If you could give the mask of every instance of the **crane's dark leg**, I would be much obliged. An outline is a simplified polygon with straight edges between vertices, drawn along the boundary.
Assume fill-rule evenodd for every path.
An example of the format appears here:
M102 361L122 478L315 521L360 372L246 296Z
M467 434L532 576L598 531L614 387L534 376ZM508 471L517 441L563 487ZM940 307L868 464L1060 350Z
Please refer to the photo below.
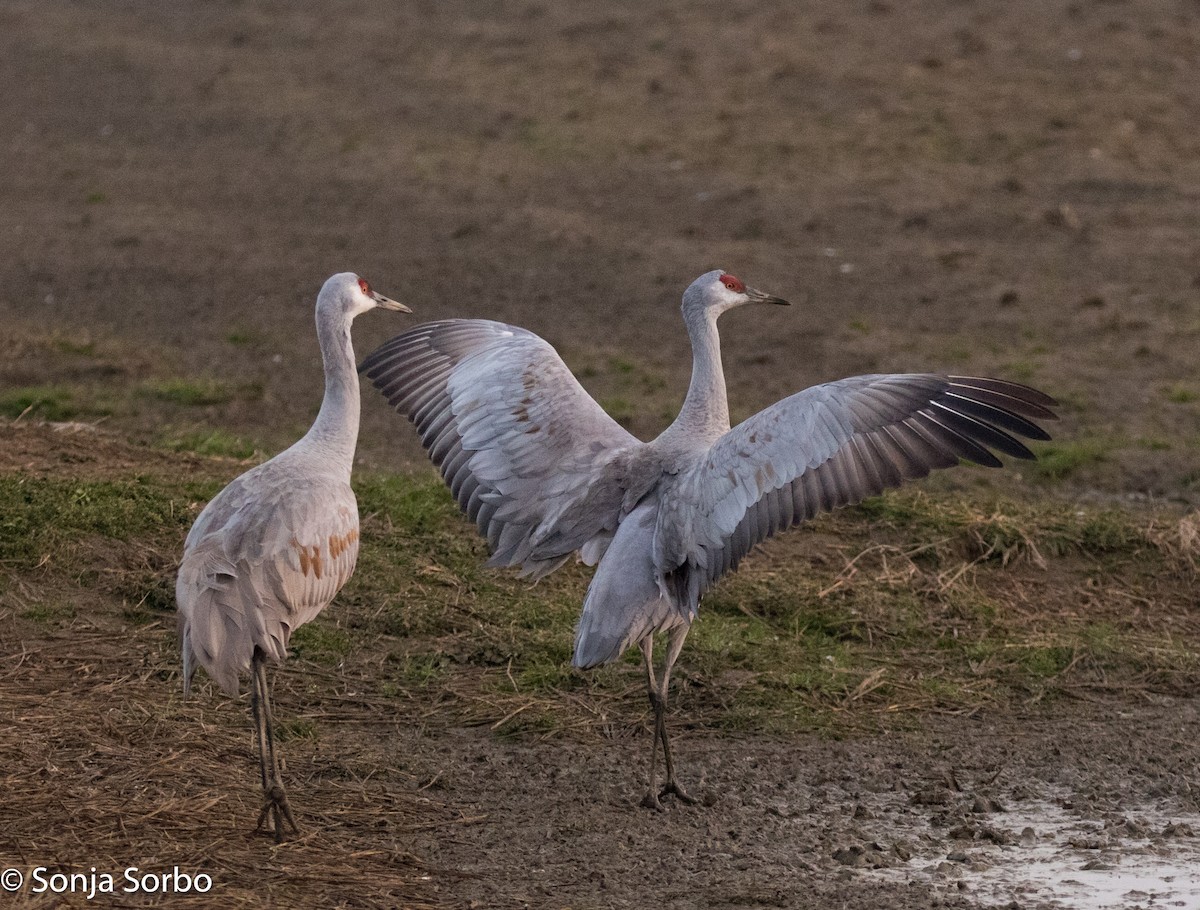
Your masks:
M264 793L264 803L257 820L256 831L261 829L268 816L272 817L276 844L283 841L283 823L286 819L293 833L299 834L299 829L295 821L282 784L273 736L273 719L270 701L270 694L266 674L265 658L262 651L256 649L252 661L251 696L260 754L260 764Z
M659 810L663 809L661 798L671 794L688 804L693 804L697 801L683 790L677 779L667 731L665 717L671 669L679 656L690 627L685 625L673 628L669 634L666 659L661 680L657 680L652 661L653 637L649 635L639 643L645 660L649 699L655 715L650 761L648 790L642 801L644 807ZM661 743L667 780L660 791L657 785L657 766L658 748Z
M696 799L687 794L677 780L665 722L665 715L671 670L679 655L690 628L689 624L676 627L670 631L658 701L655 706L657 716L656 727L662 743L666 776L666 782L659 796L673 794L684 803L695 804Z
M256 668L252 664L251 683L251 704L255 738L259 745L261 778L264 792L268 791L270 779L266 752L263 746L267 739L267 730L264 717L262 701L259 690L257 672Z
M655 726L652 738L652 744L649 767L649 780L647 793L642 801L642 806L662 811L657 785L657 766L658 748L662 733L663 716L659 703L659 696L652 659L653 645L653 635L648 635L639 644L644 656L647 679L648 696L655 715Z

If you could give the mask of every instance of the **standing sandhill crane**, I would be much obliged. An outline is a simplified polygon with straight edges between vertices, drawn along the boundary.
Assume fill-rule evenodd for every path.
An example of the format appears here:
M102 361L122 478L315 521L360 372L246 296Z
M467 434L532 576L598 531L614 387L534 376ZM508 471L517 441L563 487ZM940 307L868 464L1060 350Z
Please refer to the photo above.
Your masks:
M228 695L239 695L239 674L250 670L253 721L259 746L264 802L256 827L272 816L276 842L282 841L284 819L295 833L299 833L283 787L273 739L273 719L265 663L284 660L291 633L326 607L353 572L358 550L358 512L350 481L360 417L359 384L350 334L354 317L376 307L405 312L410 309L373 291L366 281L351 273L340 273L326 280L316 300L316 322L325 371L325 394L319 413L309 433L285 451L234 480L204 508L188 535L176 585L183 658L184 693L186 697L198 662Z
M645 806L661 809L660 797L669 793L693 803L677 780L664 719L670 675L705 591L768 535L965 459L984 465L1001 466L991 449L1022 459L1034 456L1012 433L1035 439L1050 438L1031 419L1053 419L1052 399L1028 387L1000 380L926 374L866 375L819 385L784 399L730 429L717 326L718 315L742 304L787 302L749 287L732 275L716 269L701 276L684 293L682 310L693 351L693 371L685 402L676 420L652 442L643 443L624 430L589 397L548 342L523 329L486 320L452 320L422 324L382 345L360 367L401 414L411 419L457 501L487 539L493 554L490 566L520 566L524 575L538 578L555 569L577 550L585 563L599 566L587 592L575 639L574 666L588 668L613 661L634 643L642 650L655 725ZM667 651L661 677L656 678L651 649L656 632L667 633ZM657 746L661 740L666 780L661 792L656 789Z

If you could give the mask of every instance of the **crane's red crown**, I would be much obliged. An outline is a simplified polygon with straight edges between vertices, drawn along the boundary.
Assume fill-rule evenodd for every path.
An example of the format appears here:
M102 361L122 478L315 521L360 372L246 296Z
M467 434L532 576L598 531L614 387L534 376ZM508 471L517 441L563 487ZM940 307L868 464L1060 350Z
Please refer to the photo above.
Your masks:
M744 293L746 287L743 281L736 277L730 274L725 274L720 277L720 281L728 288L736 293Z
M365 295L370 296L371 294L371 289L369 284L364 278L359 278L358 283L360 288Z

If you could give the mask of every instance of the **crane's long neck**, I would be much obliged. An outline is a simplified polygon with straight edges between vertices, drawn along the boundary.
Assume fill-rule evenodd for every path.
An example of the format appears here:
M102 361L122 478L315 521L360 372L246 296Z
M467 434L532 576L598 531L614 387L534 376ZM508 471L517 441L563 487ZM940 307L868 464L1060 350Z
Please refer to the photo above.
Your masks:
M348 481L352 466L359 426L361 405L358 379L350 333L351 318L341 313L330 316L318 313L317 326L325 373L325 393L319 413L313 425L305 437L308 447L320 454L328 465L343 469Z
M690 384L684 403L678 416L664 435L679 436L707 444L730 429L726 387L721 358L719 335L716 324L718 313L712 309L685 309L684 316L693 352L693 366Z

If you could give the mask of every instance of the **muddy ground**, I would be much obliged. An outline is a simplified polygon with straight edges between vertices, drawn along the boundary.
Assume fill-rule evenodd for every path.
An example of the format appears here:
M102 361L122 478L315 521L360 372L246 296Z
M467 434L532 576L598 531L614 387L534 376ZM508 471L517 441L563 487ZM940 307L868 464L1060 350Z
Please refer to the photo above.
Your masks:
M310 422L321 392L311 301L327 274L353 268L427 318L482 315L521 324L548 337L606 407L644 438L667 424L682 398L690 362L677 308L680 291L700 272L720 266L797 304L791 309L724 318L725 360L735 420L803 385L861 371L931 369L999 375L1040 386L1063 401L1058 470L963 477L1025 495L1195 505L1200 473L1200 133L1200 7L1184 2L851 3L385 3L39 4L17 0L0 6L1 231L0 386L8 419L82 421L102 428L104 446L3 430L7 470L134 475L178 466L232 475L242 468L164 452L218 431L266 454L294 439ZM637 808L645 717L539 741L438 722L438 702L408 705L420 724L361 694L369 677L341 681L335 710L305 665L281 673L281 704L327 729L289 762L322 815L308 841L278 849L244 834L255 793L189 764L244 769L248 753L238 704L180 705L168 687L175 646L171 626L122 627L120 598L97 596L82 658L73 624L38 641L13 605L31 579L8 580L0 687L9 777L27 796L0 802L12 865L174 862L213 869L227 903L297 905L307 878L331 906L538 907L1200 906L1185 873L1151 872L1151 885L1049 892L1021 884L1039 846L1057 849L1056 882L1130 868L1138 857L1194 861L1197 703L1186 693L1117 687L1088 698L988 708L966 718L917 714L837 738L712 734L701 712L678 706L684 774L709 805L652 815ZM372 470L424 470L411 433L367 396L359 460ZM360 355L410 322L381 312L355 324ZM83 679L117 714L65 712ZM89 813L75 801L115 794L129 807ZM175 798L189 821L164 821L159 806ZM332 856L346 865L347 878L312 872Z

